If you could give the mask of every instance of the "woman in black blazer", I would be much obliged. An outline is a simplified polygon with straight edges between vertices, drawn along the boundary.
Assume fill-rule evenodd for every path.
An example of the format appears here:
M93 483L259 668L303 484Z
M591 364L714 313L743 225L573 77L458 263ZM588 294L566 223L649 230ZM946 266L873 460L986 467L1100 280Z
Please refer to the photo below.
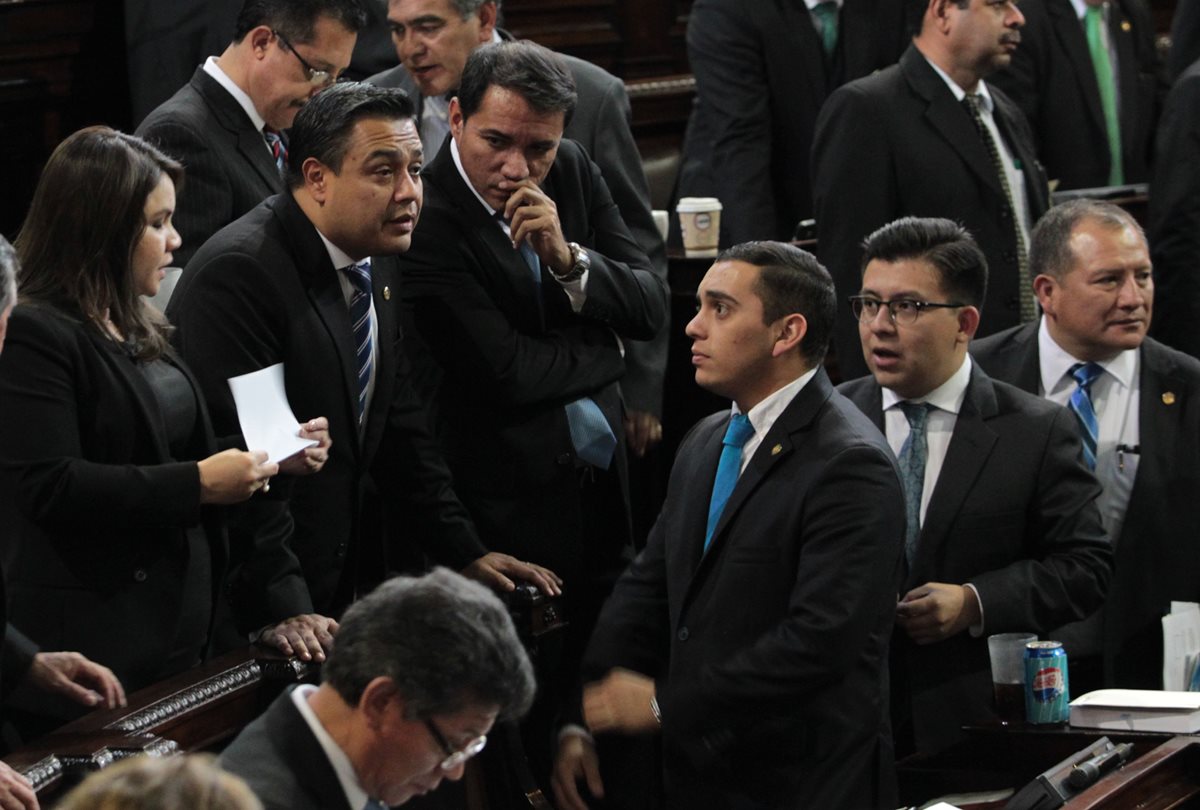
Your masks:
M57 148L47 164L16 243L21 266L21 299L11 315L5 350L0 357L0 537L13 623L45 648L76 650L111 667L130 691L200 663L207 647L228 549L216 504L238 503L264 488L279 468L262 454L230 449L218 453L205 408L192 377L168 344L169 325L142 297L155 294L180 240L171 222L182 166L144 141L102 126L74 133ZM68 716L72 710L64 705L32 707L37 714Z

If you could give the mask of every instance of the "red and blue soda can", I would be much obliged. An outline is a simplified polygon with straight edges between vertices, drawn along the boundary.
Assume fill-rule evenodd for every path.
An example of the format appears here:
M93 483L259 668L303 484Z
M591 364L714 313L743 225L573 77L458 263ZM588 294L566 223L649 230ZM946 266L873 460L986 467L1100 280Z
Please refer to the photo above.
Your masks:
M1032 724L1053 724L1064 723L1069 720L1069 706L1070 700L1067 655L1060 641L1034 641L1028 643L1024 654L1026 721Z

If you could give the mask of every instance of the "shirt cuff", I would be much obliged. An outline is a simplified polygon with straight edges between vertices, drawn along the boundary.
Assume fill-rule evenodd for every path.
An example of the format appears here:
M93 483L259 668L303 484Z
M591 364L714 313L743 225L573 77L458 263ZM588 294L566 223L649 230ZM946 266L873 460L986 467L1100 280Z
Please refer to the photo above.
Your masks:
M978 623L969 626L968 630L971 637L977 638L983 635L985 623L984 609L982 600L976 587L970 583L966 583L965 587L970 589L974 594L979 607L980 618Z
M578 736L583 738L590 743L594 745L594 738L586 728L578 724L571 723L563 726L558 733L558 740L560 744L567 736Z

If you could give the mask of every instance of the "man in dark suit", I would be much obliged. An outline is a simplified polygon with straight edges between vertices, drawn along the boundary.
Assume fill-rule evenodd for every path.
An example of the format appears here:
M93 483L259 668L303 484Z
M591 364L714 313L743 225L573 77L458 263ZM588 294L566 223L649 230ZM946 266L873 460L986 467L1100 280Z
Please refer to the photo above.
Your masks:
M1103 672L1093 665L1089 686L1162 689L1162 618L1173 600L1200 601L1200 546L1192 540L1200 534L1200 517L1194 507L1200 481L1200 362L1146 337L1155 298L1150 259L1142 229L1128 213L1110 203L1075 201L1052 208L1034 232L1030 255L1036 289L1044 314L1040 322L972 343L971 354L993 376L1078 410L1080 434L1092 448L1096 475L1104 487L1100 510L1115 551L1114 575L1104 609L1084 623L1055 631L1070 653L1072 689L1076 691L1077 662L1103 661Z
M283 362L287 398L301 418L326 415L333 443L322 473L279 484L267 496L236 508L231 523L232 572L230 590L242 632L266 628L261 637L288 652L320 660L337 624L329 618L406 557L414 543L436 560L505 590L514 586L505 573L533 580L550 593L558 591L552 574L499 554L487 554L451 486L449 474L428 432L424 408L413 389L399 321L400 280L393 255L408 249L421 207L421 148L411 116L413 107L403 93L360 84L339 84L317 97L298 115L293 130L288 193L269 199L211 239L186 267L168 309L182 353L188 358L205 393L217 435L237 435L241 430L227 379ZM381 499L393 509L385 525Z
M1026 19L1019 45L1009 66L990 77L993 85L1002 89L1025 113L1034 133L1038 154L1051 181L1058 180L1058 189L1074 189L1147 182L1156 126L1166 89L1165 75L1155 47L1155 26L1144 0L1032 0L1019 6Z
M136 132L185 164L187 188L180 194L175 219L184 244L174 257L183 267L211 235L285 187L281 172L287 161L287 139L283 131L290 127L296 114L310 98L333 82L349 63L357 32L367 21L359 0L322 0L303 4L285 0L245 0L239 14L233 40L219 57L211 57L195 71L191 81L146 117Z
M845 0L841 2L796 2L792 0L696 0L688 18L687 35L688 55L697 82L697 97L688 126L678 189L679 196L716 196L723 201L721 244L726 246L754 239L791 239L798 223L814 214L809 162L817 116L828 95L838 86L894 64L904 49L907 38L903 0Z
M511 35L496 27L500 4L494 0L389 0L388 19L400 64L367 80L384 87L401 87L415 100L420 133L427 155L436 156L449 133L448 105L461 80L462 70L470 53L482 44L513 40ZM666 283L667 275L666 247L651 215L649 191L641 160L630 129L631 109L624 82L597 66L572 56L559 54L574 79L578 101L564 128L564 136L580 143L598 167L626 226L651 263L651 270ZM630 340L626 346L626 373L620 383L626 406L626 428L630 449L639 457L662 438L662 400L667 351L668 325L666 319L652 340Z
M894 460L878 431L830 383L821 365L837 311L832 279L811 255L780 242L739 245L722 253L699 285L697 315L687 326L698 384L734 401L734 408L698 422L683 442L674 465L666 503L642 553L620 579L589 643L584 675L595 680L584 688L583 717L592 733L661 734L667 808L892 808L895 804L887 702L886 654L902 566L903 501ZM564 734L553 784L561 807L584 808L575 779L585 777L593 795L603 788L589 740L579 734Z
M1045 633L1068 621L1084 617L1101 605L1111 568L1111 553L1095 502L1101 488L1080 460L1080 440L1069 411L990 378L971 362L966 348L978 325L988 276L984 256L964 228L949 220L905 218L881 228L866 239L861 288L853 300L863 352L871 375L839 387L882 431L899 459L908 510L906 545L908 571L897 608L892 650L893 719L898 751L933 753L963 738L962 725L995 722L986 635L1007 632Z
M990 273L989 304L978 331L985 335L1037 316L1024 262L1028 231L1048 205L1048 188L1023 114L1007 97L984 82L984 77L1008 63L1019 40L1023 16L1012 0L929 0L913 43L895 66L842 87L829 98L818 123L812 158L819 250L843 295L859 289L862 240L879 227L902 216L945 216L961 222L973 235L986 256ZM853 319L843 318L835 329L837 358L844 380L867 373Z
M466 760L483 750L492 723L525 713L536 689L531 666L504 604L483 588L443 568L421 578L397 577L385 583L346 611L336 649L322 668L321 686L303 685L287 691L222 752L221 766L245 779L268 810L380 810L436 788L443 779L460 780Z

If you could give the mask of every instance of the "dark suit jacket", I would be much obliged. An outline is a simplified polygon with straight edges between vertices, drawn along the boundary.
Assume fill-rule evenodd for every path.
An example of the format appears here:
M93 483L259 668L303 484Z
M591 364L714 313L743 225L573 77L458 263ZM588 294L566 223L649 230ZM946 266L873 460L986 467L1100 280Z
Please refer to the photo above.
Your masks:
M861 242L869 233L901 216L949 217L967 226L987 258L989 272L988 295L979 334L989 334L1019 322L1019 276L1016 241L1011 222L1012 213L985 146L970 116L918 50L910 46L896 66L842 87L829 98L818 123L812 158L820 259L834 276L841 307L835 333L837 356L842 375L846 380L866 373L857 326L843 299L861 289ZM1033 222L1049 207L1046 176L1037 162L1029 127L1019 109L1001 92L988 85L996 106L994 116L1000 133L1023 166L1030 217Z
M1148 338L1141 347L1139 442L1140 454L1137 475L1115 550L1114 572L1104 612L1105 676L1108 687L1161 689L1162 653L1161 616L1168 612L1170 600L1200 601L1200 543L1200 517L1194 507L1200 483L1200 387L1200 362ZM971 353L988 372L1034 394L1040 391L1037 327L1033 324L972 343Z
M172 353L164 358L183 372L197 392L198 413L185 458L172 459L161 409L153 391L133 361L119 348L64 311L42 304L28 304L14 309L0 366L0 474L0 524L12 622L45 649L77 651L112 668L128 690L137 689L163 676L163 661L173 649L188 567L189 548L184 529L202 525L210 548L214 605L228 550L218 511L200 504L200 480L196 461L216 452L197 381Z
M838 43L833 61L828 59L805 4L796 0L759 0L750 4L735 0L697 0L690 13L687 31L688 53L697 83L697 97L687 131L679 187L679 196L717 196L723 201L721 245L726 246L753 239L790 239L799 221L813 215L809 160L818 113L829 94L839 85L895 63L909 41L904 23L904 4L898 0L846 0L840 13Z
M179 267L185 266L209 237L253 208L269 196L283 191L284 185L262 133L256 129L235 99L201 67L197 68L189 83L151 113L135 132L183 163L186 171L185 182L179 193L174 221L183 245L173 253Z
M276 698L264 713L244 728L221 754L219 761L221 767L245 780L267 810L363 810L350 806L333 766L303 717L293 703L292 687Z
M824 371L820 369L775 422L731 493L707 553L702 556L708 502L729 416L725 411L704 419L685 437L672 471L667 498L647 546L617 584L589 644L585 674L594 679L616 665L654 676L660 705L668 808L736 806L862 808L895 806L887 699L886 653L902 566L903 501L894 461L880 433L847 401L834 391Z
M559 54L575 81L578 100L573 116L564 130L564 137L578 141L597 165L625 224L638 245L650 260L650 270L667 284L667 265L665 245L651 214L649 190L639 153L630 128L631 116L630 102L623 82L594 64L566 54ZM629 408L661 415L669 330L669 323L665 318L659 331L651 340L632 340L627 343L626 373L621 382L622 393ZM402 64L367 79L378 86L403 88L417 103L416 120L421 121L423 99L416 84ZM511 35L501 30L501 39L512 40ZM440 144L426 156L432 158L440 148Z
M1087 616L1102 603L1111 570L1111 552L1095 501L1101 487L1080 460L1081 442L1071 414L1063 408L993 380L975 366L938 480L928 505L911 570L907 574L902 593L928 582L975 585L983 609L984 635L976 638L965 631L935 645L916 646L901 629L893 637L893 682L898 734L902 719L911 722L918 751L933 752L962 738L961 725L995 721L986 635L1022 631L1043 634L1067 622ZM870 376L843 385L839 388L883 431L882 388Z
M1107 186L1111 161L1099 89L1087 43L1085 29L1070 0L1030 0L1019 7L1027 20L1021 31L1022 38L1009 67L989 78L989 84L1000 87L1024 112L1034 133L1038 154L1050 179L1059 179L1059 190ZM1167 88L1155 45L1155 28L1148 8L1142 0L1112 0L1109 12L1109 31L1117 58L1117 93L1125 183L1146 183L1154 141L1154 130Z
M424 410L412 389L398 316L400 282L393 258L376 257L371 267L379 338L375 388L361 440L356 423L356 360L348 309L334 268L319 235L289 193L270 198L210 240L183 271L168 308L181 351L196 370L218 434L239 436L240 428L227 378L283 362L287 397L298 420L327 416L333 442L328 462L318 475L277 480L268 496L235 509L231 539L240 564L232 579L232 591L244 630L300 613L334 614L352 599L355 587L366 588L385 574L378 517L364 508L366 498L377 490L405 516L391 525L389 554L397 554L416 541L440 563L459 569L485 552L451 486L449 476L428 432Z
M449 139L426 171L426 203L410 251L401 257L405 297L421 340L410 353L435 408L438 432L459 491L483 534L495 548L545 564L571 581L583 571L580 485L564 405L584 395L596 400L618 438L622 435L621 401L615 384L625 368L614 334L641 340L657 333L666 317L666 289L625 227L594 164L577 144L565 139L542 187L556 203L565 239L585 245L592 259L585 305L576 316L564 292L544 267L539 287L526 263L459 174L451 157ZM611 539L618 550L628 538L628 531ZM614 460L618 474L624 476L623 453ZM610 508L627 513L627 502Z

